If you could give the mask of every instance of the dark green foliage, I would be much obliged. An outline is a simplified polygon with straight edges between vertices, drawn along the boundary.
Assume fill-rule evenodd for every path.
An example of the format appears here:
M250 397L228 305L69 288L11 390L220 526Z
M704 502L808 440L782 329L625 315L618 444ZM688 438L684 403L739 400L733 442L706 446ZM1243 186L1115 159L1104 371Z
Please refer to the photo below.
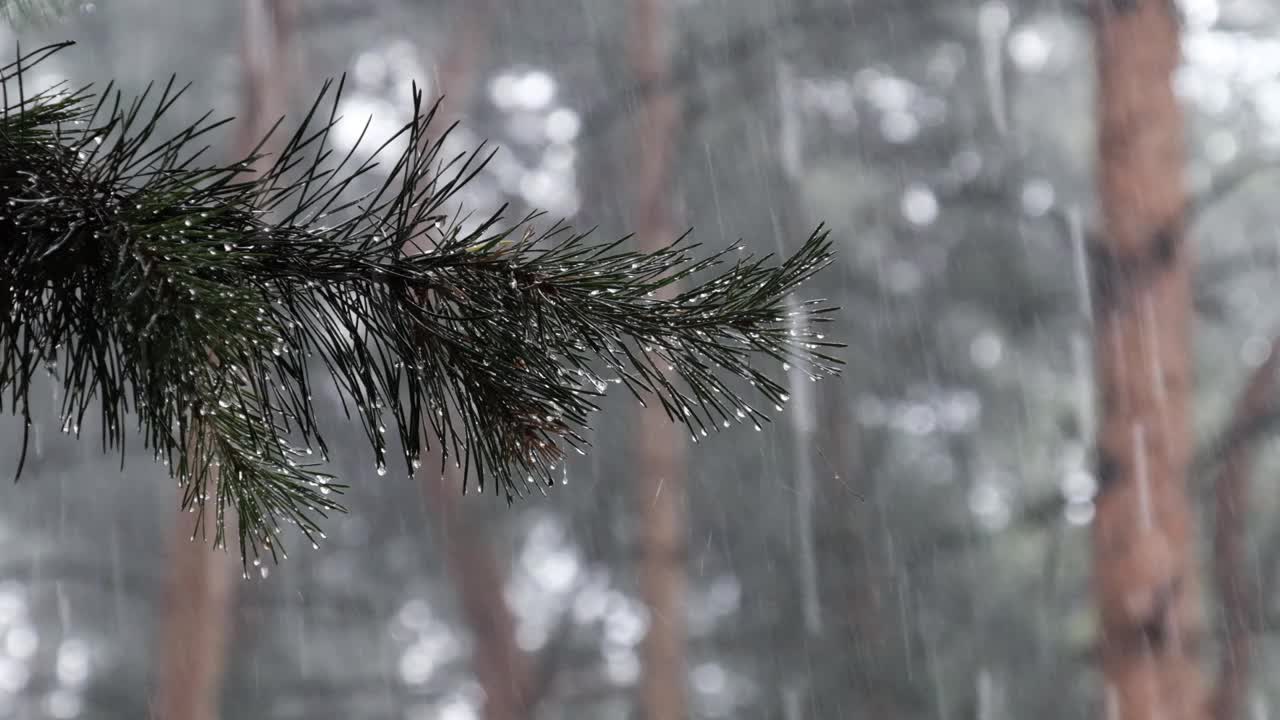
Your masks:
M317 518L340 508L330 493L342 489L307 456L328 454L313 409L311 366L323 366L363 428L385 475L388 429L398 437L407 470L438 440L441 462L455 462L482 490L488 482L510 500L533 486L549 485L564 448L585 446L581 433L608 381L622 384L641 401L652 396L696 437L736 422L767 419L726 381L747 380L771 405L785 402L784 390L756 361L807 361L816 377L837 366L820 334L795 334L784 301L790 292L829 262L830 241L821 229L777 268L730 249L696 261L687 237L654 254L627 251L620 241L600 246L558 224L538 234L530 218L505 226L499 213L470 230L446 214L446 204L485 163L482 154L440 158L441 138L425 135L433 113L419 107L396 137L408 148L376 180L371 172L378 158L334 157L327 143L337 97L327 86L300 126L259 174L245 171L260 155L227 166L200 161L207 133L225 123L202 120L172 137L158 137L157 122L182 94L171 82L127 105L110 88L93 102L87 91L28 94L22 82L26 70L63 45L32 52L3 70L5 97L0 136L0 406L33 422L29 397L33 377L45 367L61 386L63 430L76 431L96 400L102 414L104 450L125 445L127 412L134 414L146 445L169 465L202 532L209 482L214 482L215 543L224 541L224 519L234 510L243 554L276 556L281 524L296 524L309 539L320 533ZM802 304L806 328L820 328L830 310ZM659 299L658 292L679 281L684 289ZM354 182L376 185L360 195Z

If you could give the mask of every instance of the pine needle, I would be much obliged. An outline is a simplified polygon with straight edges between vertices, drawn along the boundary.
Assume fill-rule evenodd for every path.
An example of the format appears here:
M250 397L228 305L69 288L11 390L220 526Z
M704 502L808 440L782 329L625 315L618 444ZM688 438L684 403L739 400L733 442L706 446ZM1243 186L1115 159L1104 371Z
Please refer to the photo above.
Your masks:
M439 157L448 133L426 134L436 108L422 108L422 92L414 91L414 116L397 134L407 148L397 157L334 157L328 142L342 85L327 85L277 156L220 165L201 160L208 134L226 122L202 120L166 137L159 124L183 93L172 80L128 102L109 86L101 95L59 88L28 96L21 78L63 44L30 52L0 71L4 91L0 141L0 410L21 415L30 429L32 380L46 370L62 388L59 422L75 433L92 407L100 411L104 448L124 449L129 418L183 490L182 504L203 528L207 494L213 493L215 544L225 541L224 517L233 510L243 559L277 555L280 529L292 524L315 543L344 486L320 469L328 454L311 397L315 381L333 381L368 439L380 475L387 473L388 436L398 438L405 470L412 473L429 449L465 470L463 483L513 499L538 486L554 484L553 470L570 447L583 451L589 416L609 385L620 385L644 403L654 401L696 438L738 423L759 425L770 418L744 394L781 406L786 390L770 373L801 362L815 379L840 365L819 333L832 309L812 300L788 309L787 296L832 260L830 235L819 227L792 257L775 264L731 248L697 259L689 236L651 254L627 250L623 240L600 245L560 223L534 232L535 214L507 224L500 211L475 226L447 220L446 205L485 164L484 148L457 158ZM672 296L657 292L675 282L683 289ZM256 175L244 172L251 163L270 166Z

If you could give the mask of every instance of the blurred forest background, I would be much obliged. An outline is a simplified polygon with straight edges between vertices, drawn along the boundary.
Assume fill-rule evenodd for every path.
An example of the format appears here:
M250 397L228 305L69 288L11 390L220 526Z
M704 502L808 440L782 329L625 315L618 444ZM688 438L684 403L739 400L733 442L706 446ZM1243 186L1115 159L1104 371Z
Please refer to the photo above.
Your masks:
M304 111L325 79L348 74L338 145L354 143L369 116L375 140L408 120L413 81L438 98L458 152L488 140L500 150L464 195L478 215L509 202L512 219L535 207L611 239L632 231L650 248L692 227L704 244L789 253L822 221L838 236L838 263L801 292L842 306L828 334L849 344L845 376L816 384L791 368L792 400L769 425L690 439L616 392L596 421L593 452L566 464L562 486L509 508L492 497L458 497L456 479L380 477L361 438L334 449L334 471L353 487L318 551L293 541L289 560L242 575L237 561L194 542L168 474L135 442L123 467L96 444L38 424L26 477L0 495L0 717L516 720L520 718L839 718L985 720L1094 718L1106 714L1089 544L1098 482L1092 461L1097 412L1083 238L1098 222L1094 37L1085 4L1063 0L103 0L70 5L59 19L0 28L0 51L69 39L79 44L40 66L36 84L115 81L130 94L173 73L194 85L169 122L174 132L210 108L238 119L216 152L243 155L280 114ZM1273 483L1280 456L1266 431L1280 419L1257 369L1268 367L1280 308L1270 297L1280 279L1280 172L1280 6L1268 0L1183 0L1181 65L1172 81L1187 124L1187 231L1194 258L1194 453L1188 485L1196 517L1208 641L1201 654L1208 684L1239 685L1237 718L1264 720L1280 713L1280 515ZM1213 515L1232 416L1245 412L1255 447L1247 502ZM0 472L15 464L19 420L0 417ZM1244 535L1241 562L1223 561L1213 528ZM1251 610L1233 617L1221 570ZM1235 407L1251 376L1266 397Z

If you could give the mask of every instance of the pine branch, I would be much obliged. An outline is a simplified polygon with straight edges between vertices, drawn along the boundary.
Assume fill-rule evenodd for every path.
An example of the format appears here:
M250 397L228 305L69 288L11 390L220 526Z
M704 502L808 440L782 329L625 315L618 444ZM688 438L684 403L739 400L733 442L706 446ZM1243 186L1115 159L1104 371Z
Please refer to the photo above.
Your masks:
M65 45L30 52L0 71L4 92L0 131L0 308L0 407L34 422L29 395L36 374L46 368L61 386L63 429L75 433L95 402L101 415L103 449L124 449L126 414L134 415L146 446L169 465L201 532L211 467L221 467L214 491L215 545L223 542L225 511L236 511L242 556L278 555L280 526L294 524L315 543L325 513L342 509L332 494L344 488L307 459L313 448L328 456L311 397L313 365L322 366L365 431L381 474L387 473L387 425L398 439L410 473L432 442L479 487L513 498L553 482L553 471L567 447L584 452L583 430L609 382L622 385L642 403L653 400L698 438L739 421L758 425L769 417L744 397L744 384L778 407L788 398L759 361L804 363L815 380L839 366L819 331L833 309L813 300L788 313L785 298L831 260L831 241L820 227L794 255L775 266L731 248L697 260L688 236L655 253L630 252L622 240L601 245L561 224L535 233L536 213L508 225L500 211L472 228L444 208L491 157L484 150L445 160L439 153L448 132L426 140L433 113L415 91L414 118L366 160L334 155L327 142L342 87L327 86L278 154L220 166L201 160L206 136L225 122L204 119L166 138L159 124L183 94L172 81L128 103L109 87L101 96L60 88L30 96L22 84L25 71ZM406 148L376 180L373 172L397 140ZM687 289L665 300L656 292L676 282ZM812 330L794 334L796 312Z

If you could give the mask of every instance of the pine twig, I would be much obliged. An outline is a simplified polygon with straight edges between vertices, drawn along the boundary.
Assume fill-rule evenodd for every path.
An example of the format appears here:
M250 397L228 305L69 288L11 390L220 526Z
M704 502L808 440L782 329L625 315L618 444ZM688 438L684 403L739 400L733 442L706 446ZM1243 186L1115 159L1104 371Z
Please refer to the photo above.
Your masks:
M815 300L798 305L806 331L795 335L785 298L831 261L831 239L820 226L793 256L775 266L731 248L697 260L688 235L653 253L626 250L622 240L601 245L559 223L540 233L533 230L536 214L505 224L500 210L472 228L442 209L484 167L485 149L451 159L439 156L447 132L423 143L434 112L415 91L413 118L366 160L334 155L327 142L342 87L328 85L277 154L224 165L201 161L207 135L226 122L202 120L168 137L160 133L161 121L183 94L172 81L126 104L118 91L52 90L30 96L22 84L26 72L65 44L30 52L0 70L0 308L0 408L34 422L29 394L36 374L46 368L63 390L60 421L75 434L95 402L101 414L104 448L124 449L126 414L134 415L145 445L169 465L202 532L211 470L219 468L212 499L215 544L225 543L223 518L234 509L242 559L282 553L276 533L291 523L315 543L324 514L342 509L333 494L344 488L309 458L315 448L328 457L311 398L314 367L334 381L374 451L379 474L386 474L387 432L398 437L409 472L432 443L475 484L514 499L535 485L554 485L553 470L568 447L584 451L583 429L608 383L620 384L642 402L655 401L695 439L736 422L762 423L769 416L744 397L745 383L772 405L786 402L785 388L759 362L802 363L815 379L839 368L820 332L833 309ZM386 163L386 148L397 141L406 149Z

